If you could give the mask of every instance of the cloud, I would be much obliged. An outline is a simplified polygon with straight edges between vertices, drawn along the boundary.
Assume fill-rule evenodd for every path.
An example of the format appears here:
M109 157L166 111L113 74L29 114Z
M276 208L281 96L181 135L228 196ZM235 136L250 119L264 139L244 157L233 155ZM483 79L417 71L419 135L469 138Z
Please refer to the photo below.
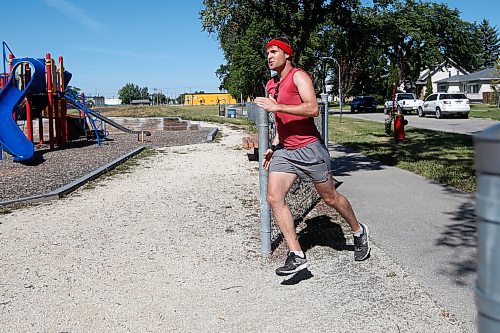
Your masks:
M105 37L105 26L88 15L86 11L65 0L43 0L46 4L54 8L67 16L72 19L77 21L82 25L95 32Z
M168 54L151 54L146 51L140 52L134 52L121 50L107 49L87 47L77 47L73 49L80 51L104 54L112 56L126 57L130 57L143 59L156 60L170 60L176 57L172 55Z

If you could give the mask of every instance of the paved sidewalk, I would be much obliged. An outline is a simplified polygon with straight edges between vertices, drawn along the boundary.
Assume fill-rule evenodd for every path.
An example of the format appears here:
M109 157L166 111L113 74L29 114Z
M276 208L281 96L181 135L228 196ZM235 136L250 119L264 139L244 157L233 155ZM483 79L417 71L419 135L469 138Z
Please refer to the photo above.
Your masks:
M476 226L473 196L442 185L401 169L385 166L341 146L329 144L336 177L344 182L339 191L349 198L359 219L367 223L370 228L372 242L385 250L390 257L398 263L413 276L436 301L441 306L465 321L465 325L470 332L475 332L476 311L473 288L476 276Z

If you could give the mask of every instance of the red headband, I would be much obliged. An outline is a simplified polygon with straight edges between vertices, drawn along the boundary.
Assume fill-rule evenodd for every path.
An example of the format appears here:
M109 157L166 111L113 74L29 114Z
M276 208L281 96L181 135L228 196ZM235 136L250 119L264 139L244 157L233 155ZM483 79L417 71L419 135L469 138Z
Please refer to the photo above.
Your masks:
M290 56L293 57L294 54L292 46L287 43L284 42L276 39L272 39L272 40L268 42L266 46L266 50L271 46L277 46Z

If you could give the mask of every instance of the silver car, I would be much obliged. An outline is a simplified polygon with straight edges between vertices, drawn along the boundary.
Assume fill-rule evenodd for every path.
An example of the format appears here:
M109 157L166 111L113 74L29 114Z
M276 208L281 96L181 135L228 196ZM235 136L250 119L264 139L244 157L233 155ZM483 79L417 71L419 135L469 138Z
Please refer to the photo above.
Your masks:
M438 120L448 115L457 115L467 119L470 111L469 101L464 93L456 92L458 93L435 93L428 96L421 107L419 107L418 112L419 117L423 117L427 114L431 114L435 115Z

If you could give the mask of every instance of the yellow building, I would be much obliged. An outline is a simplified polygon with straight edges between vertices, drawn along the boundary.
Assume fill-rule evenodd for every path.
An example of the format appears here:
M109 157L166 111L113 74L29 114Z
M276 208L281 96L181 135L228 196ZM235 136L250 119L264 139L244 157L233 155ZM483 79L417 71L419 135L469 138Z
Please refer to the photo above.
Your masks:
M233 96L228 93L186 93L184 96L184 105L206 105L229 104L233 104L238 102Z

